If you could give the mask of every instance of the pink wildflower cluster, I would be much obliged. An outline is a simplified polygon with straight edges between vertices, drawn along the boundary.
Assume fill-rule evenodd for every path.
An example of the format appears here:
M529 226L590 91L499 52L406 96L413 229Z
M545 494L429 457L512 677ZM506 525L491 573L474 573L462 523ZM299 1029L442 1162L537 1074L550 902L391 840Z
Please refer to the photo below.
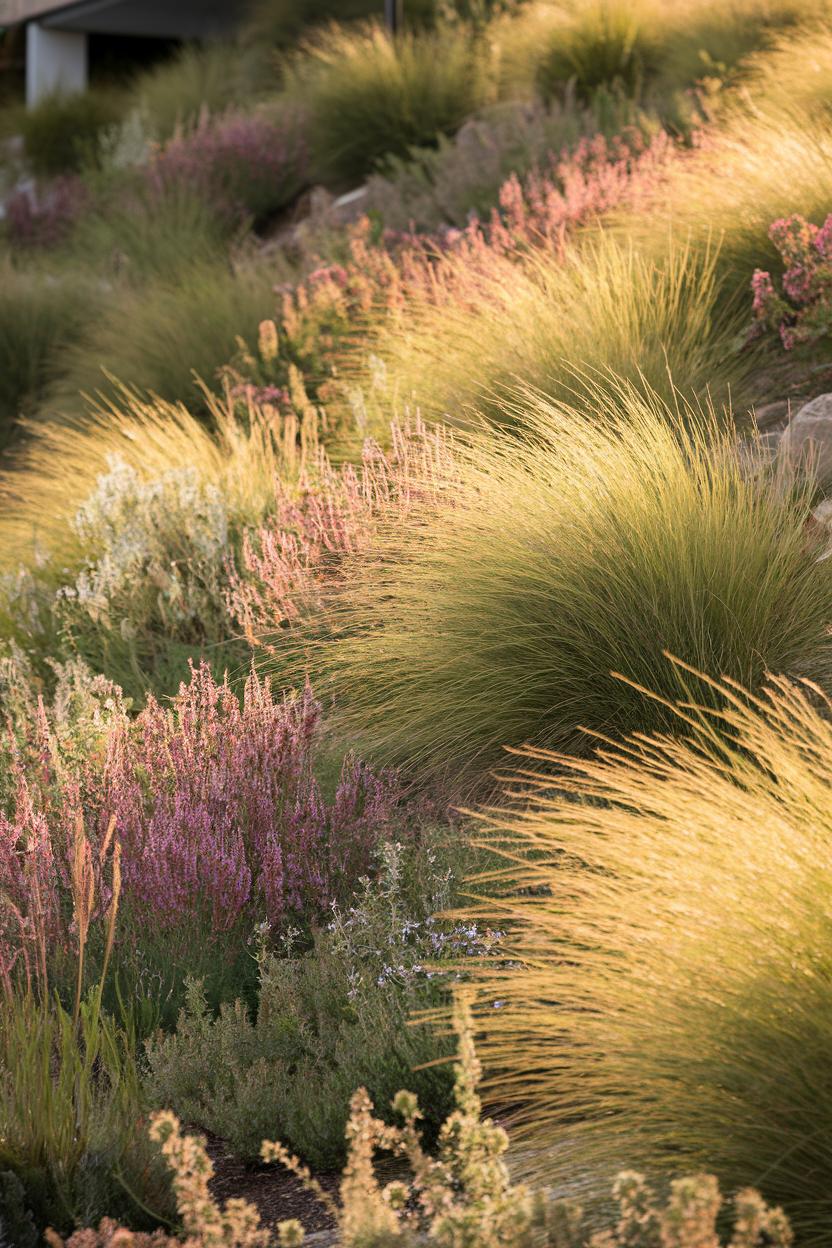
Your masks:
M72 935L72 907L68 903L76 831L85 824L83 794L94 803L100 790L93 768L82 763L72 776L60 763L52 726L40 697L25 740L20 740L9 724L6 796L6 810L0 809L0 986L9 992L13 970L21 962L27 984L47 989L47 952L68 948ZM110 893L97 862L92 865L98 907L109 905Z
M47 983L46 950L65 945L66 931L61 904L61 895L68 882L68 858L64 851L69 840L59 833L54 842L47 814L35 804L34 796L21 770L19 774L14 808L10 817L0 812L0 983L9 995L11 988L11 977L19 960L23 963L27 983L37 982L42 988ZM71 806L71 796L67 803L67 814Z
M13 246L24 248L43 248L55 246L64 241L88 203L89 195L83 181L74 174L55 178L45 187L29 187L15 189L6 202L5 222L9 239Z
M275 512L265 524L244 534L241 558L244 572L229 565L228 609L252 642L263 644L263 637L319 609L327 589L337 582L344 558L366 548L379 524L393 508L400 517L436 497L451 496L455 473L452 436L446 429L430 428L419 419L392 427L391 448L386 452L372 439L366 440L360 466L332 466L323 449L296 491L290 492L278 481Z
M498 204L486 220L473 215L465 229L445 229L435 234L388 231L376 238L370 218L364 217L348 230L349 257L344 264L319 264L300 284L286 285L281 292L281 307L275 321L277 348L269 353L244 351L230 369L237 392L287 409L296 408L289 383L289 366L299 369L312 399L327 403L339 392L333 374L348 374L350 345L378 318L394 317L413 298L435 302L459 301L478 275L490 272L496 257L521 258L534 249L562 250L570 231L625 202L647 192L677 151L664 131L649 140L634 131L610 141L600 135L565 150L546 168L521 180L513 174L502 186Z
M652 186L676 150L664 131L649 140L635 131L609 141L602 135L584 139L552 160L548 170L531 172L523 181L513 173L500 188L498 203L486 220L473 214L465 229L445 228L435 235L386 232L380 243L370 243L370 223L365 218L354 226L350 237L351 265L320 268L307 279L303 298L309 299L310 287L334 297L340 290L364 312L378 306L380 299L389 306L399 306L414 289L442 296L441 260L448 255L461 256L475 265L487 266L494 255L509 256L536 247L562 249L567 232L591 220Z
M816 226L798 214L774 221L769 230L769 237L774 243L783 261L782 295L778 292L770 273L757 269L752 278L753 312L756 329L768 328L777 331L786 350L791 350L799 344L808 343L826 335L832 330L832 213L828 216L822 226Z
M219 684L202 664L166 708L153 699L132 723L125 715L114 723L103 754L72 774L56 765L45 724L33 734L43 745L40 768L31 758L15 758L15 789L9 813L0 813L0 987L22 957L29 979L46 977L46 950L71 947L73 929L69 896L73 849L79 825L92 830L93 849L104 843L112 819L121 854L122 900L136 916L166 929L198 918L215 931L227 930L242 918L277 926L292 918L308 921L327 913L333 902L347 900L360 877L370 872L376 848L389 832L400 793L394 772L375 772L350 755L344 761L333 797L325 797L313 771L322 710L308 690L301 697L274 699L267 684L251 674L240 701L225 680ZM103 878L95 880L99 911L109 904L110 890Z
M522 180L513 173L501 186L497 205L486 221L473 216L466 230L447 230L442 239L447 249L484 247L503 256L535 246L561 250L568 232L650 189L662 174L676 149L668 135L663 130L649 140L636 130L609 140L601 134L580 140L574 148L564 149L545 171L534 171Z
M345 759L333 801L326 801L312 770L321 711L309 692L296 699L274 700L267 683L252 674L247 680L241 704L226 682L217 684L206 665L199 666L166 709L152 698L134 723L113 733L105 766L103 819L114 815L123 853L124 897L166 925L207 907L213 930L229 929L246 910L276 926L292 914L308 917L324 911L370 867L374 847L390 823L396 800L396 782L392 773L375 773L352 757Z
M304 184L307 166L307 151L300 127L292 116L279 123L260 114L250 115L230 115L218 121L204 121L194 132L175 136L153 157L148 174L152 187L162 192L176 185L204 192L220 211L234 219L250 215L258 223L293 200Z

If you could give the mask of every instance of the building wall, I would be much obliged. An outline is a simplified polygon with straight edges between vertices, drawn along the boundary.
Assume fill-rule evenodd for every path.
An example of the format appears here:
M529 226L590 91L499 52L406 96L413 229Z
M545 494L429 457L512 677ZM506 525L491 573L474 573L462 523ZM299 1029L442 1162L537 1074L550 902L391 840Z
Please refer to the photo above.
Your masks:
M26 103L31 107L47 96L55 94L71 94L85 90L88 82L88 36L83 33L47 29L37 22L31 21L26 27Z
M26 99L30 107L52 93L70 93L84 90L88 83L90 37L101 40L158 40L161 44L189 40L202 40L225 37L233 30L245 6L245 0L63 0L0 0L0 26L26 23Z

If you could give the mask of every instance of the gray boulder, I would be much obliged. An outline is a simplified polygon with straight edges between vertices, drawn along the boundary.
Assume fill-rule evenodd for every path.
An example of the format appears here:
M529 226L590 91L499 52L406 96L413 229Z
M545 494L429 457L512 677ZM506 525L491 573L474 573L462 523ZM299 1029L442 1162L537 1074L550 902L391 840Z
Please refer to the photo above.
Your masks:
M828 483L832 482L832 392L814 398L800 409L787 426L779 442L778 455L783 461L802 462L812 465L819 479Z

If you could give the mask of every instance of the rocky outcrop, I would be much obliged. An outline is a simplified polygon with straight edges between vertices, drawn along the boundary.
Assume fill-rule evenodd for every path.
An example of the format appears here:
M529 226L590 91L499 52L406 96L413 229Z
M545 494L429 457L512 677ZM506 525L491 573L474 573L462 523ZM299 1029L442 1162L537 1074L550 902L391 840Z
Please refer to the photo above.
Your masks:
M803 462L812 467L821 482L832 485L832 392L818 396L802 406L785 428L779 441L778 456L782 461Z

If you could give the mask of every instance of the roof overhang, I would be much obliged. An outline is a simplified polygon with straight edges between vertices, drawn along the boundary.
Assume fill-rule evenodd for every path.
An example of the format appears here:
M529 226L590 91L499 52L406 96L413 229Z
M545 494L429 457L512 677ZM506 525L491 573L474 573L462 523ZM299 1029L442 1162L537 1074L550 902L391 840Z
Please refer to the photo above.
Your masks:
M35 20L50 29L98 34L149 36L184 39L208 38L225 34L239 21L241 5L238 0L76 0L68 4L46 3L42 0L0 0L0 25Z

